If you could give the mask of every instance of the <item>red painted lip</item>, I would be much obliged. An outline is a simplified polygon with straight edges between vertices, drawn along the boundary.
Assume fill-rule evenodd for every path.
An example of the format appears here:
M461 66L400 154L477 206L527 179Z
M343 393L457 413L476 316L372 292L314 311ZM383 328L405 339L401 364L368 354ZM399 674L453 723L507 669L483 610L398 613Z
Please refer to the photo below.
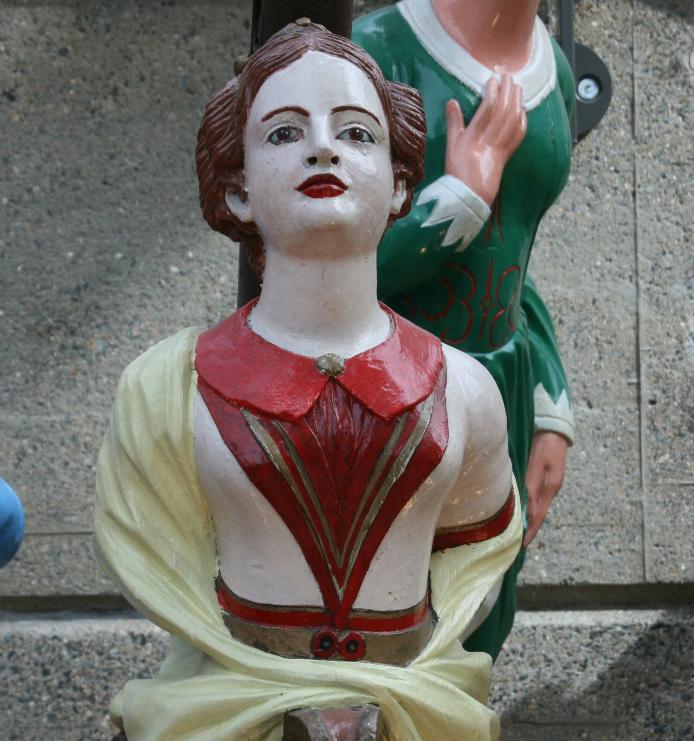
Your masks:
M295 189L312 198L326 198L339 196L347 190L347 186L338 178L330 173L314 175L308 178Z

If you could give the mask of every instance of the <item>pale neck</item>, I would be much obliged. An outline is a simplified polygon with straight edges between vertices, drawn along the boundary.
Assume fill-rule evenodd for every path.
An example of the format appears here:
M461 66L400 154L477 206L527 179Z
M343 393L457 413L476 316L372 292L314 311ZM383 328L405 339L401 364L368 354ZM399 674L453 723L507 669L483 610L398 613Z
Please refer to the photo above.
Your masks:
M268 246L261 295L251 314L250 323L252 330L269 342L297 354L318 357L327 353L335 353L346 359L385 341L390 332L390 319L378 304L376 296L376 254L351 256L328 260L292 256L280 253Z
M432 0L432 5L437 17L449 35L483 65L498 73L517 72L527 65L532 54L534 26L540 0Z

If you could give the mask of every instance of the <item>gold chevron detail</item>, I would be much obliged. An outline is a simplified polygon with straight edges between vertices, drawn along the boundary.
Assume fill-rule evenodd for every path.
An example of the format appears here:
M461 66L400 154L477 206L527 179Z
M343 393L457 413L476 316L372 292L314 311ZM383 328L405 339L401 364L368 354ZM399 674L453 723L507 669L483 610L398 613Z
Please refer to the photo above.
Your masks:
M419 417L403 448L391 467L376 496L360 529L358 538L352 550L344 583L348 582L359 552L384 500L392 487L402 474L420 443L429 425L433 413L434 397L433 392L426 400Z
M402 436L410 411L401 415L379 457L362 496L343 548L339 554L333 534L309 476L294 444L286 430L278 420L273 421L273 426L280 432L290 457L297 469L304 487L316 511L329 543L333 556L341 568L347 553L347 548L366 504L376 483L380 478L387 462ZM409 463L430 424L434 403L433 393L425 401L418 419L400 453L392 465L359 529L357 539L351 551L348 565L343 584L339 584L333 572L329 569L332 583L341 599L362 546L384 500ZM271 462L283 477L301 508L303 517L326 562L328 558L322 540L315 528L305 504L299 485L285 461L278 446L256 416L246 409L241 409L242 414L251 432Z
M309 527L313 537L325 560L328 560L321 540L316 531L302 499L300 490L296 481L275 442L257 418L246 409L240 409L251 432L269 459L283 477L300 505L303 517ZM334 586L341 599L345 590L337 582L332 570L328 569Z
M283 426L279 421L275 420L273 425L281 434L286 446L290 457L299 472L301 479L308 494L318 514L322 526L326 534L334 557L337 562L342 566L342 561L338 553L338 549L333 534L326 517L320 501L317 496L314 488L309 476L294 444Z

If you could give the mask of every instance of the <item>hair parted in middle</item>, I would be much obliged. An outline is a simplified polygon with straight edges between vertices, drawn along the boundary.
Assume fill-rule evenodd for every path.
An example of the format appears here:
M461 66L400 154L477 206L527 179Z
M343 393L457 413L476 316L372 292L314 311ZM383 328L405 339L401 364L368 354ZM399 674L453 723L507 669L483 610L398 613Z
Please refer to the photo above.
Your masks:
M405 181L406 198L398 214L390 216L389 223L407 214L411 207L413 188L423 175L423 162L426 137L426 125L421 96L418 91L404 84L386 81L375 61L361 48L346 38L328 31L322 26L289 24L251 55L240 74L214 95L205 108L197 139L196 160L201 206L204 218L210 227L235 241L243 241L249 252L249 260L256 273L261 278L264 264L264 250L262 240L255 224L242 222L228 209L225 197L227 189L245 199L244 152L244 134L248 113L260 88L269 77L311 51L321 52L351 62L364 72L375 88L385 112L389 130L394 182Z

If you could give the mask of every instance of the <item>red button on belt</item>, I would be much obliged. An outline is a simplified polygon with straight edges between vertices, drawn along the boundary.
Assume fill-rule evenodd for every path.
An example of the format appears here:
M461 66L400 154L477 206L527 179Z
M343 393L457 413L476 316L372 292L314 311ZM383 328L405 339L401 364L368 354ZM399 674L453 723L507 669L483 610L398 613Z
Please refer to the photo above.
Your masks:
M339 650L340 654L345 660L354 661L358 660L364 657L366 650L366 642L362 635L356 632L350 632L341 639L339 643Z
M313 635L310 644L310 648L313 655L318 658L327 659L333 656L338 650L340 644L337 635L334 631L326 629L319 631Z
M313 656L322 659L328 659L332 657L339 651L340 657L348 661L356 661L361 659L365 656L366 650L366 641L362 635L353 631L348 633L339 639L335 631L328 629L324 629L315 633L312 638L310 644L310 649Z

